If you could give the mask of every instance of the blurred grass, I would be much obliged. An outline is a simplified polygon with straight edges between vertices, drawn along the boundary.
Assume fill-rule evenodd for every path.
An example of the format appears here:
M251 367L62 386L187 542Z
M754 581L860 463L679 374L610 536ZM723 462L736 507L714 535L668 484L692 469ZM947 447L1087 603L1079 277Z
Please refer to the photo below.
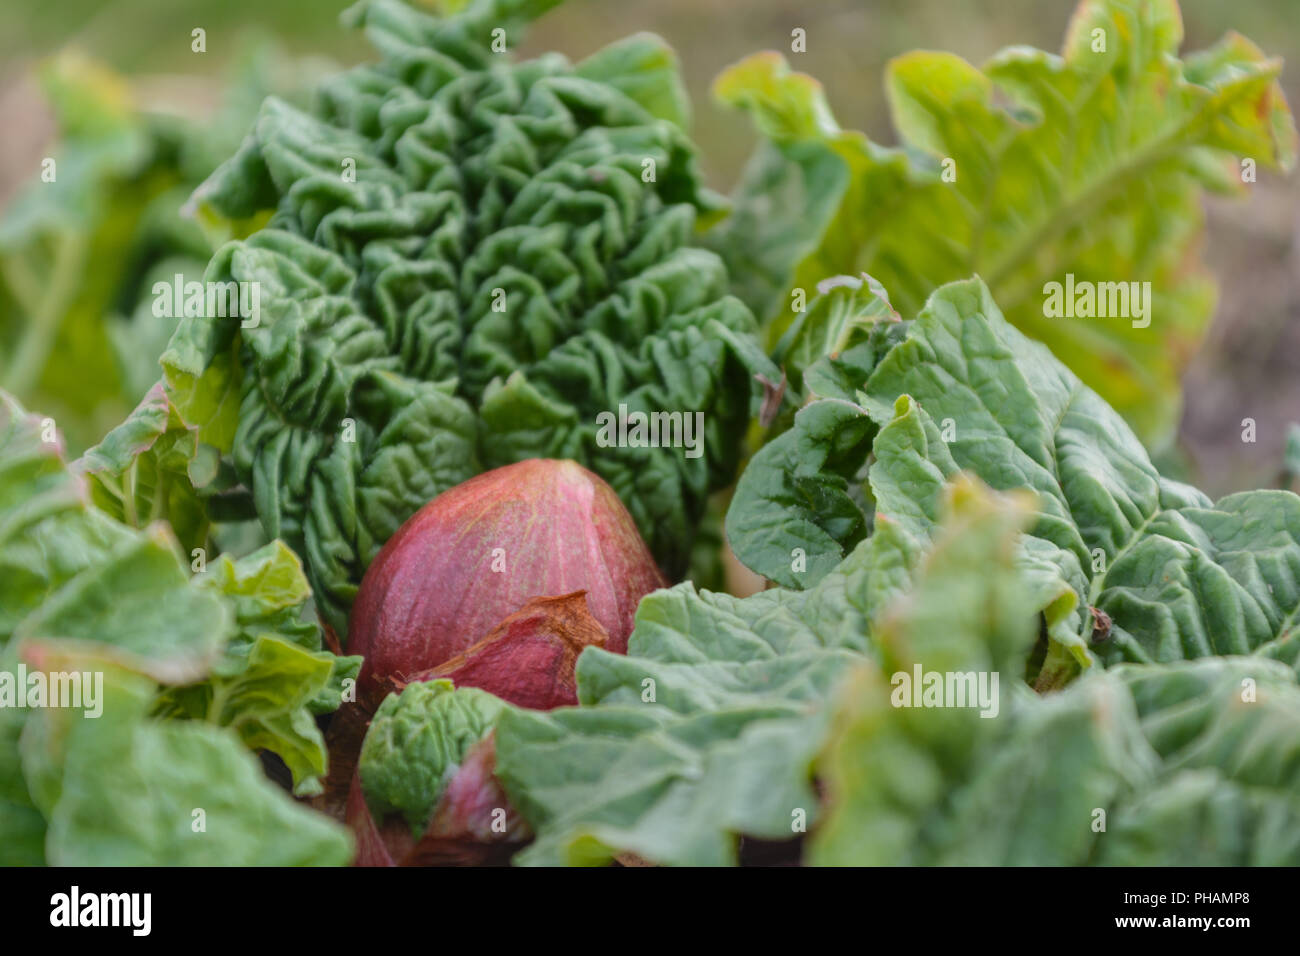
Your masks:
M843 126L865 130L877 142L894 142L880 80L889 58L914 48L946 49L978 63L1005 45L1022 44L1057 50L1076 0L570 0L536 24L521 47L526 55L553 48L577 59L630 32L648 30L666 37L678 52L695 108L694 134L700 145L706 174L717 189L729 189L755 141L747 121L712 104L708 87L721 68L760 48L790 49L791 29L806 29L809 52L790 56L796 68L810 72L825 84L831 105ZM1267 483L1278 471L1285 423L1300 417L1300 187L1297 176L1284 180L1263 176L1247 202L1211 205L1206 257L1221 284L1220 305L1212 332L1186 379L1186 408L1180 435L1197 477L1214 493ZM0 145L0 204L30 167L52 131L39 114L14 112L12 93L35 61L71 43L135 78L148 77L140 86L179 109L206 110L216 99L215 75L227 66L250 31L274 34L291 54L321 54L347 64L371 56L364 38L337 25L348 0L178 0L59 0L7 0L0 8L0 117L10 141ZM1244 34L1290 63L1281 80L1293 108L1300 105L1300 3L1295 0L1183 0L1187 49L1207 47L1230 29ZM1241 443L1241 419L1258 420L1257 443ZM190 30L205 28L208 53L191 53Z
M576 59L631 31L648 30L665 36L678 51L697 110L696 132L715 182L726 186L735 176L753 140L746 122L714 106L707 95L712 78L725 66L762 47L789 49L791 29L799 26L808 32L808 53L794 56L795 66L813 73L827 85L830 102L844 126L865 130L875 141L890 142L891 134L880 81L885 63L893 56L914 48L947 49L978 63L1006 44L1021 43L1056 50L1076 0L775 0L569 0L534 26L522 48L528 53L555 48ZM0 64L11 68L75 42L115 68L128 73L216 74L228 64L241 34L255 30L276 35L291 54L324 54L347 63L370 56L364 38L338 26L338 16L350 0L180 0L171 3L160 0L8 0L0 9ZM1182 6L1189 48L1205 47L1231 28L1257 40L1270 52L1300 65L1300 5L1294 0L1251 0L1232 4L1217 0L1184 0ZM190 31L197 26L207 30L208 53L195 55L190 49ZM1300 100L1300 70L1290 70L1282 81L1291 101Z

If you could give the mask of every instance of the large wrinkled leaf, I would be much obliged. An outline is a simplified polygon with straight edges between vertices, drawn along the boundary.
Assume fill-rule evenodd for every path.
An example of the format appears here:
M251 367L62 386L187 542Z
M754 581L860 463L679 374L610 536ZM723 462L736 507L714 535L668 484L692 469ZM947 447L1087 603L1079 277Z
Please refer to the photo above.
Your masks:
M969 280L936 291L902 342L877 363L853 402L831 397L801 409L794 427L760 452L742 478L728 516L728 536L742 562L784 585L806 587L852 547L868 521L854 483L872 453L868 482L876 513L901 522L924 541L935 524L941 486L959 469L971 471L997 489L1029 488L1038 495L1037 520L1023 546L1024 566L1057 647L1086 663L1085 643L1108 663L1124 659L1156 661L1257 651L1290 659L1300 602L1300 498L1284 490L1237 493L1214 503L1195 490L1160 477L1125 422L1044 348L1006 324L982 281ZM1068 659L1050 658L1042 680L1050 685L1069 675ZM807 549L807 571L793 572L788 555L794 546ZM1090 606L1109 616L1109 626L1086 612Z
M886 89L901 148L889 151L837 126L815 81L791 71L779 55L760 53L719 76L715 92L723 102L748 110L766 140L739 187L734 224L719 241L741 293L779 336L795 317L787 293L792 286L811 291L823 277L867 271L888 287L900 312L913 314L938 285L974 274L984 276L1012 323L1050 348L1148 439L1162 438L1176 421L1178 380L1204 330L1216 298L1212 281L1194 257L1203 222L1201 194L1241 189L1239 158L1289 169L1295 159L1296 130L1276 78L1282 65L1236 34L1178 60L1183 26L1174 0L1086 0L1078 7L1060 56L1024 47L1008 47L979 69L952 54L918 51L894 59L887 68ZM1068 272L1079 282L1150 282L1151 301L1147 317L1067 318L1045 314L1046 283L1065 282Z
M515 64L488 49L493 27L518 28L552 3L481 0L448 19L436 19L393 0L375 0L352 9L384 58L326 83L313 114L269 98L243 146L194 196L204 214L235 221L270 212L266 227L224 247L208 266L208 280L261 283L257 327L230 319L186 318L163 358L180 410L224 446L253 495L263 528L303 553L320 611L340 636L364 568L401 523L435 495L485 469L532 457L575 458L607 479L628 507L660 563L675 576L684 570L709 493L730 483L757 388L753 373L777 376L755 343L753 315L731 295L720 258L692 245L697 220L714 214L718 200L704 189L685 134L672 62L659 42L635 37L573 68L558 55ZM600 439L597 414L645 411L703 415L698 449L606 446Z
M838 680L868 659L867 634L904 592L919 556L893 527L883 527L836 571L808 592L772 590L742 600L681 585L646 597L640 606L627 657L590 650L578 661L580 708L505 714L497 730L498 775L511 799L539 836L516 860L530 864L601 863L624 851L661 863L717 865L736 861L736 835L792 841L819 815L819 800L813 786L812 765L826 735L826 705ZM927 565L949 586L959 578L943 569L946 561L970 570L1008 561L1019 509L968 488L957 496L954 523L940 556ZM993 663L1019 674L1032 634L1029 612L1017 606L1023 627L1002 632ZM941 603L958 616L965 594L947 594ZM970 576L970 587L989 579L1002 589L1001 577Z
M1300 788L1300 694L1291 671L1253 659L1223 658L1161 668L1126 664L1111 671L1133 694L1144 733L1164 760L1166 775L1158 786L1124 805L1111 819L1110 828L1100 841L1099 862L1109 865L1295 865L1300 859Z

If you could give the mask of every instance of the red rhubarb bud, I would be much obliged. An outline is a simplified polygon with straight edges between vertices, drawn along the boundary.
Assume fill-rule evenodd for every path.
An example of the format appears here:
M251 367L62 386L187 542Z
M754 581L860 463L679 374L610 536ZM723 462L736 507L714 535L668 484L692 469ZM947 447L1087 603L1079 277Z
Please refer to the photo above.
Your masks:
M492 470L444 492L409 519L381 550L364 577L351 615L349 652L365 656L358 686L371 709L390 691L468 651L532 598L585 592L586 608L608 635L604 649L625 654L637 604L644 595L667 584L619 497L601 478L572 461L533 459ZM481 670L488 666L482 651L463 665ZM474 685L504 696L504 686L487 681Z

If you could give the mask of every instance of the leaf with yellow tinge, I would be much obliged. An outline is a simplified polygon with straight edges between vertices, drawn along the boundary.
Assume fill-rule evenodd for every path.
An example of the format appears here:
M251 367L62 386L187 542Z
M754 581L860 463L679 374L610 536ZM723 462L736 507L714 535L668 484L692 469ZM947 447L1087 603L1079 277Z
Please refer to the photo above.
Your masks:
M718 79L714 92L725 103L749 111L765 139L735 195L736 212L715 237L739 293L764 318L774 343L796 316L786 295L792 286L811 291L828 276L868 272L889 289L899 312L913 314L939 284L977 274L986 280L1010 321L1050 348L1150 441L1161 438L1176 421L1178 381L1206 326L1215 301L1214 283L1196 258L1195 243L1203 227L1202 193L1240 190L1239 160L1290 169L1296 156L1296 129L1277 80L1282 65L1234 33L1212 48L1177 59L1183 26L1174 0L1094 0L1078 8L1060 56L1024 47L1007 48L979 69L952 54L918 51L898 57L887 67L887 93L902 149L887 150L838 127L815 80L792 71L778 54L762 53L733 66ZM1065 282L1068 273L1078 282L1150 282L1147 317L1087 318L1045 317L1046 283Z

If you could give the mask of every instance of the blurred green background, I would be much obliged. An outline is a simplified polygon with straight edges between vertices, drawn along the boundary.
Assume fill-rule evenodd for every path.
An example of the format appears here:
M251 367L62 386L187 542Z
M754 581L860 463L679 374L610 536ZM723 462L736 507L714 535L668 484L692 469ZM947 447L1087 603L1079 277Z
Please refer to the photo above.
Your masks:
M643 29L661 34L677 49L695 106L694 131L711 184L728 191L755 141L748 121L711 103L708 86L722 68L759 48L789 49L792 28L807 30L808 53L791 55L795 66L820 78L842 126L865 130L876 142L894 142L880 79L889 58L915 48L951 50L978 64L1001 47L1019 43L1057 50L1076 0L570 0L537 23L521 49L526 54L553 48L578 59L620 36ZM228 75L256 38L271 38L295 60L281 58L288 74L268 81L273 89L301 82L329 64L355 63L371 56L364 38L337 25L345 0L193 0L189 2L8 0L0 9L0 203L0 211L35 173L56 129L34 71L43 58L72 46L131 78L132 93L143 106L188 117L217 116ZM1184 414L1179 437L1194 477L1212 494L1275 483L1286 424L1300 417L1300 177L1278 178L1262 171L1246 202L1210 202L1204 257L1220 283L1220 304L1210 334L1184 380ZM1281 81L1293 108L1300 103L1300 5L1294 0L1183 0L1187 50L1208 46L1230 29L1241 32L1289 63ZM191 53L190 31L199 26L207 31L207 53ZM1242 422L1247 417L1257 421L1257 442L1242 443ZM117 408L107 406L86 430L113 423ZM238 138L242 129L216 129L215 139Z

